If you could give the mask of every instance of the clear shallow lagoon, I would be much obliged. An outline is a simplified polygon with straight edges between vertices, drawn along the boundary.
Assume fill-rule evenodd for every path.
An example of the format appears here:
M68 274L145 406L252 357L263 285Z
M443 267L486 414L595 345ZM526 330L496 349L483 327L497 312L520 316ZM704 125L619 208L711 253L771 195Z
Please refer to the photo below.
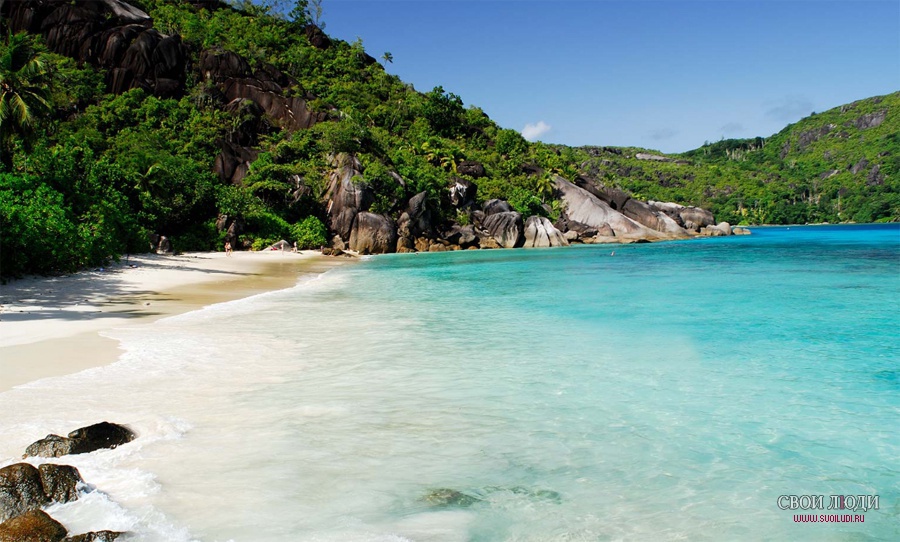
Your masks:
M381 256L335 270L292 289L225 304L111 334L127 349L119 363L71 376L45 380L0 395L0 464L10 464L33 439L103 420L130 424L142 437L118 450L68 458L97 489L79 501L50 510L74 532L106 528L131 530L148 541L325 541L872 540L900 540L900 228L893 226L754 228L752 236L637 245ZM864 523L793 523L793 512L777 508L779 495L880 495L880 510L867 511ZM452 488L482 500L468 507L432 507L422 498L436 488Z

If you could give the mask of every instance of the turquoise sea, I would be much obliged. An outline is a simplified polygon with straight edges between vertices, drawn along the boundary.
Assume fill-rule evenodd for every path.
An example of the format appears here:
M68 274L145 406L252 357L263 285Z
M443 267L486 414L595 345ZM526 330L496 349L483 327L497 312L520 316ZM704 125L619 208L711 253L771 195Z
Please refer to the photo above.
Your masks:
M749 236L648 244L376 256L301 282L295 287L111 333L126 349L119 363L66 377L43 380L0 395L0 464L10 463L33 438L106 419L132 425L141 438L115 450L71 458L95 489L79 501L51 510L71 529L126 528L140 541L329 541L900 540L900 226L867 226L759 227ZM778 505L780 496L879 496L877 511L783 510ZM861 514L863 522L794 522L800 514Z

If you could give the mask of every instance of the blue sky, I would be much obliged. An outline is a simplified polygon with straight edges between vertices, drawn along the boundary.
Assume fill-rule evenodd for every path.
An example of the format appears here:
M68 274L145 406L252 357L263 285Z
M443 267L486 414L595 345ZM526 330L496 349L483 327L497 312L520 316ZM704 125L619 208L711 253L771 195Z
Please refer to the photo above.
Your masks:
M900 0L885 1L668 1L556 0L323 0L325 31L331 35L351 42L360 37L367 52L378 59L388 50L395 60L385 68L423 92L439 85L463 98L466 104L479 106L503 127L512 128L546 142L573 145L639 146L669 152L682 152L721 138L768 136L807 115L862 98L900 90Z

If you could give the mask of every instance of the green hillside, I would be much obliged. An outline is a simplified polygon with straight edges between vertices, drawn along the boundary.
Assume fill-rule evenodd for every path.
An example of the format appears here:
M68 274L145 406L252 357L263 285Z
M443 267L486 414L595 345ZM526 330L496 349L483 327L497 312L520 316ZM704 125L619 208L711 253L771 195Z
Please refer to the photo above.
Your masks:
M635 159L635 155L654 151L625 148L584 148L585 161L580 164L582 170L599 179L650 199L685 202L712 210L718 219L736 224L900 221L900 96L899 92L884 96L869 98L812 115L767 138L721 140L683 154L666 156L671 162Z
M526 142L517 131L501 128L476 107L464 108L461 98L439 87L423 93L390 74L358 43L331 39L311 22L317 17L310 6L285 18L246 2L239 9L214 1L139 0L131 3L153 19L140 19L117 1L11 0L1 5L5 37L0 45L0 75L4 88L0 112L0 275L61 272L97 264L124 252L146 251L151 234L168 236L175 250L220 250L226 236L234 234L243 248L260 248L280 239L297 240L302 248L330 244L327 192L338 153L354 154L362 166L353 181L375 194L368 209L396 220L414 194L425 192L439 232L472 219L449 200L448 188L460 180L477 184L476 205L493 198L505 199L524 216L541 215L556 221L562 209L550 179L557 174L569 179L581 176L630 191L637 199L657 199L710 208L720 221L777 223L900 220L900 148L900 94L868 99L808 118L767 139L721 141L664 161L638 159L641 149L565 147ZM104 32L86 39L84 20ZM40 25L52 13L54 25Z

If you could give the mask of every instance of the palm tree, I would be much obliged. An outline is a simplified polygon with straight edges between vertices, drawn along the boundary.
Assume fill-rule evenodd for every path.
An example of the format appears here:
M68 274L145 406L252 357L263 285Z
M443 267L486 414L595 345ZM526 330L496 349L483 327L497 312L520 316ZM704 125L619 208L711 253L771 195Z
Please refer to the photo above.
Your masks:
M7 36L5 42L0 45L0 156L0 161L8 170L12 170L12 159L14 138L17 134L27 144L34 132L35 126L52 111L49 88L50 72L36 46L34 38L23 33Z

